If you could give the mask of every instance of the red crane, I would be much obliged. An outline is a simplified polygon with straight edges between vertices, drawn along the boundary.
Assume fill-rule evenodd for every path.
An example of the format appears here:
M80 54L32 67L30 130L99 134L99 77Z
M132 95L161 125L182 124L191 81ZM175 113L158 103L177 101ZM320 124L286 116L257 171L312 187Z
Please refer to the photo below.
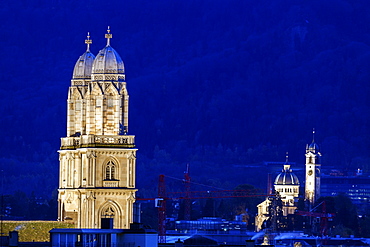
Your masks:
M158 192L158 198L155 199L155 205L158 209L158 223L159 239L159 243L165 243L166 241L166 194L165 179L164 175L160 175L159 177Z
M256 189L252 190L226 190L204 191L190 191L190 183L189 168L185 173L185 192L166 192L165 181L165 175L159 175L158 194L158 198L144 199L136 199L139 200L155 200L155 205L158 209L158 221L159 243L166 243L166 200L177 200L181 199L185 200L185 214L184 218L187 220L190 220L191 203L191 199L223 198L257 197L275 196L273 195L267 195L260 190Z
M185 208L184 219L186 220L190 220L191 212L191 208L190 191L190 181L189 168L189 164L187 164L187 169L184 174L185 192L186 193L185 196L186 197L184 202L185 204Z
M327 202L323 201L310 211L297 211L295 214L297 215L313 217L320 218L320 233L322 237L327 236L328 224L328 220L334 218L335 214L326 212L326 203ZM318 208L321 204L322 206L322 212L311 212Z

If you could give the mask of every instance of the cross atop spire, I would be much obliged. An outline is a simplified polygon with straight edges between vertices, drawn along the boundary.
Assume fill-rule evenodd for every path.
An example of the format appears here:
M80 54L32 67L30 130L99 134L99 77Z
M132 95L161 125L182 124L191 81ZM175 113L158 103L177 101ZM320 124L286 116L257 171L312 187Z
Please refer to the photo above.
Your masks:
M92 40L90 39L90 35L88 31L87 38L85 41L85 44L87 44L87 52L90 52L90 44L92 44Z
M110 26L108 26L108 30L106 31L109 33L105 34L105 38L107 39L107 46L110 46L110 39L112 38L112 34L110 32Z

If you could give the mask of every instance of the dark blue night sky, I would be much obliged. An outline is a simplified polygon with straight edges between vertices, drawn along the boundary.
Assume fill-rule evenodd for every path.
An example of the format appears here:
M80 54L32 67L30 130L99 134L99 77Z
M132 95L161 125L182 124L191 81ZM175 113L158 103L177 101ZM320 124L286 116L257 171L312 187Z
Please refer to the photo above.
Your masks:
M66 136L66 100L74 65L78 58L86 49L84 42L88 31L93 41L91 51L96 55L105 45L104 35L109 24L113 37L111 44L124 60L130 101L129 133L135 135L138 149L138 176L137 187L144 197L156 193L157 176L163 173L182 178L186 163L190 164L194 181L229 189L245 182L260 187L265 186L266 173L250 176L241 170L233 169L233 165L260 164L264 161L284 161L287 150L291 161L296 163L298 168L303 169L305 146L312 141L312 128L316 129L316 142L321 146L323 155L322 165L350 172L358 168L370 173L369 93L370 89L370 2L363 0L263 1L235 0L225 1L215 0L101 1L43 0L23 1L3 0L0 9L1 40L0 78L1 126L0 165L3 172L5 194L13 194L16 190L51 198L58 185L58 153L60 138Z

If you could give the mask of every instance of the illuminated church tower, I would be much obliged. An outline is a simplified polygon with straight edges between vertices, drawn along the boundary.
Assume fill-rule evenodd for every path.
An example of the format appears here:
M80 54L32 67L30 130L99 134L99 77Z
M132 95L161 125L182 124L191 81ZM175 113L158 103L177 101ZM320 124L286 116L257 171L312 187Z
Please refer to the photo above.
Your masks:
M62 221L73 222L76 228L129 228L133 215L133 204L135 200L135 181L136 149L133 135L127 135L128 129L128 104L129 96L126 88L124 64L118 53L110 45L110 40L112 36L108 27L108 32L105 36L108 44L100 51L96 57L89 51L91 42L89 35L86 40L87 50L78 60L74 68L73 75L68 93L67 137L61 138L61 147L59 151L60 164L58 206L58 220Z
M306 146L306 155L305 153L306 159L306 173L305 171L306 176L305 183L305 199L310 202L310 205L313 205L315 202L320 196L320 187L321 167L320 160L321 154L319 151L319 147L314 141L314 137L315 131L313 131L313 139L311 144Z

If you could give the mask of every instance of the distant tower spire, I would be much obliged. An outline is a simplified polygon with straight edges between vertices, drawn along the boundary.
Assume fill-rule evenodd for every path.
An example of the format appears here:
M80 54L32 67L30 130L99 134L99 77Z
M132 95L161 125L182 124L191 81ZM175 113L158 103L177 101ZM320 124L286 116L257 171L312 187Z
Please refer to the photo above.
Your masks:
M92 40L90 39L90 35L88 31L87 38L85 41L85 44L87 44L87 52L90 52L90 44L92 44Z
M282 171L286 170L289 170L290 168L290 166L288 162L288 152L286 152L286 161L284 165L284 170Z
M289 157L288 152L286 152L286 164L288 164L288 159Z
M314 143L315 139L315 128L313 128L313 138L312 143Z
M112 38L112 34L110 32L110 26L108 26L107 32L109 33L105 34L105 38L107 39L107 46L110 46L110 39Z

